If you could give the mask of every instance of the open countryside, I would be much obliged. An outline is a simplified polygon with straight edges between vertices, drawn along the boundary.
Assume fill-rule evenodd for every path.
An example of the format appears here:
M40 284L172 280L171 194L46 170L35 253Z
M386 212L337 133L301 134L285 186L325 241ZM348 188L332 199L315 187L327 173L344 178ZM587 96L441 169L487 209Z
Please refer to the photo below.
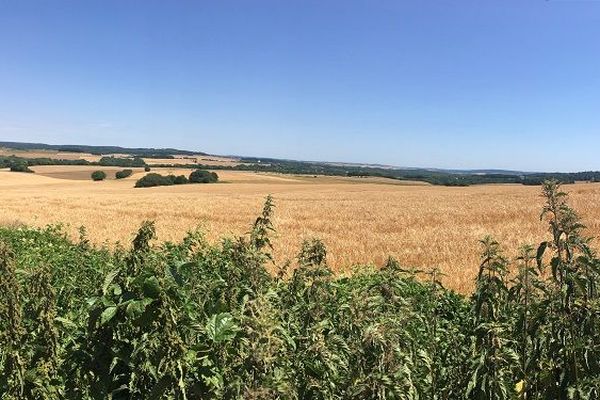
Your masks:
M600 1L364 1L225 1L21 0L0 2L0 396L4 400L600 400L600 9Z
M439 268L444 275L441 279L445 286L464 293L472 291L480 261L479 240L489 233L506 248L508 256L517 257L516 249L523 244L536 245L548 237L548 227L539 217L542 201L539 187L518 185L485 185L455 188L377 178L355 178L287 175L238 171L218 171L220 183L212 185L189 185L136 189L133 183L145 174L142 168L135 169L132 177L114 181L114 173L123 168L86 166L35 166L33 175L0 171L0 224L16 226L23 224L37 226L61 223L72 237L76 239L79 226L85 226L92 242L112 246L117 242L128 243L143 220L155 220L159 240L178 241L190 230L198 228L212 241L245 233L259 211L266 196L271 194L275 202L274 224L276 232L273 242L275 259L278 264L297 257L303 239L321 238L328 248L328 262L337 273L348 273L358 264L383 265L389 256L396 257L403 266L424 269ZM587 226L586 233L592 236L600 235L600 184L578 183L564 187ZM99 169L107 171L108 181L96 182L90 181L90 172ZM162 168L152 170L164 174L189 174L190 170Z

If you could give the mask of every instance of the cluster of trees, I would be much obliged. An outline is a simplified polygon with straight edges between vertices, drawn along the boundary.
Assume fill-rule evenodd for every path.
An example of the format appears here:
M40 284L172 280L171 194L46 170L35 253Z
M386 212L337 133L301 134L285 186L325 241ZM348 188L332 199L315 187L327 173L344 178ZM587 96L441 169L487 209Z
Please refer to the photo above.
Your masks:
M30 169L27 163L21 162L12 162L9 164L9 168L11 172L19 172L34 173L34 171Z
M336 276L328 266L325 245L318 239L305 240L294 263L274 264L271 247L273 201L270 197L247 235L210 245L199 232L191 232L179 243L154 244L155 226L150 222L143 223L129 250L92 247L82 230L79 242L72 243L58 227L39 229L0 228L0 398L13 399L159 399L497 399L600 399L600 260L582 235L582 225L555 181L543 186L546 203L542 209L550 227L549 239L536 248L524 245L515 261L504 257L497 242L487 237L482 242L482 259L473 295L466 297L444 289L436 270L423 273L420 279L391 259L380 268L361 267L352 276Z
M128 158L120 157L101 157L98 163L99 165L106 166L132 167L145 167L146 165L145 161L139 157Z
M0 168L10 168L13 163L25 164L29 166L44 165L89 165L93 164L85 160L69 160L45 158L27 158L12 156L0 156Z
M408 169L368 166L338 165L334 164L272 159L243 158L240 165L226 165L180 164L160 164L155 167L173 167L180 168L254 171L293 174L321 175L340 176L383 177L392 179L427 182L435 185L456 186L466 186L478 184L501 183L509 183L529 185L541 185L544 180L553 179L563 183L572 183L577 181L600 182L600 171L588 171L573 173L496 173L489 171L482 173L420 169ZM36 158L0 157L0 168L9 166L10 160L23 162L30 166L37 165L88 165L117 166L127 168L144 167L148 173L150 168L141 157L162 158L174 158L160 152L156 153L140 153L137 157L103 157L97 162L91 162L84 160L62 160L46 158Z
M150 173L141 178L136 182L135 187L148 187L172 185L195 183L214 183L218 181L218 176L216 173L202 170L195 170L187 177L183 175L176 176L174 175L169 175L165 176L155 173Z
M455 186L467 186L479 184L502 183L509 183L529 185L541 185L544 180L554 179L564 184L577 181L600 182L600 171L592 171L573 173L529 173L525 174L495 173L491 172L485 173L469 173L422 169L399 169L368 166L355 166L272 159L242 158L242 164L232 166L228 165L205 165L201 164L191 165L177 165L178 168L196 168L220 170L232 170L270 172L285 174L317 175L363 177L382 177L391 179L428 182L434 185ZM155 167L171 167L171 164L160 164Z

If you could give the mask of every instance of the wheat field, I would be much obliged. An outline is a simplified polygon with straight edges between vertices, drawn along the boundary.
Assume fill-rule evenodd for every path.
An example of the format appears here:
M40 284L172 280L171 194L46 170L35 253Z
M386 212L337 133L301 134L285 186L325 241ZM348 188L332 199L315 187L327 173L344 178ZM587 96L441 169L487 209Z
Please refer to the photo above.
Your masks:
M543 200L539 196L540 188L517 185L491 185L455 188L406 183L374 178L304 177L235 171L217 171L222 183L134 189L132 184L144 173L138 169L131 178L99 182L80 179L99 167L35 166L35 174L0 172L0 225L42 225L65 222L67 231L75 237L79 226L86 226L90 239L97 244L114 245L115 241L129 242L142 220L156 220L159 240L180 240L188 230L201 227L209 241L246 233L261 209L265 196L272 194L276 203L274 253L276 264L295 258L303 238L319 237L328 247L328 263L339 273L350 272L355 264L372 263L380 266L391 254L407 267L428 268L438 267L445 275L443 281L447 287L463 292L471 291L479 263L479 240L489 233L501 242L507 256L514 257L520 244L527 243L536 244L548 237L546 225L538 219ZM589 235L600 235L600 185L582 183L565 186L573 205L582 214ZM160 173L189 173L189 170L164 170ZM110 176L117 169L104 168Z

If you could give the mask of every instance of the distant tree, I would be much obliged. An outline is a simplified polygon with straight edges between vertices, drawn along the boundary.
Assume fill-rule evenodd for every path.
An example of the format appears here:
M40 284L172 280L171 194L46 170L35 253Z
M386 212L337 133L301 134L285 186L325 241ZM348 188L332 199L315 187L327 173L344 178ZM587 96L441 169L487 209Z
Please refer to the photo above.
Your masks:
M14 162L10 164L10 171L13 172L20 172L33 173L34 171L30 169L27 163L25 162Z
M174 181L174 184L178 185L179 184L185 184L189 183L189 182L188 178L183 175L180 175L176 177Z
M145 167L146 165L145 161L141 158L137 157L132 158L112 157L103 157L99 160L99 164L103 166L109 166L132 167Z
M149 173L143 177L138 180L135 185L135 188L160 186L171 185L175 184L176 177L174 175L166 176L161 175L156 173Z
M125 169L121 171L117 171L115 174L116 179L123 179L128 177L132 175L133 171L130 169Z
M91 179L94 181L103 181L105 178L106 180L106 173L103 171L94 171L91 175Z
M216 173L207 171L205 170L195 170L190 174L189 178L189 182L192 183L213 183L218 181L218 176Z

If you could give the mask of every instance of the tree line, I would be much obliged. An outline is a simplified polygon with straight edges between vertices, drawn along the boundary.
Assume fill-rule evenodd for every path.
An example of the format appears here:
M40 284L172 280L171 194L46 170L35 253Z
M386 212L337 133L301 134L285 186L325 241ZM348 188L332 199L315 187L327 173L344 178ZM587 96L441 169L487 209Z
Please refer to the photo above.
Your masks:
M164 167L187 169L236 170L243 171L271 172L285 174L319 175L361 177L380 177L401 180L426 182L434 185L453 186L467 186L481 184L506 183L541 186L545 180L554 179L564 184L573 183L577 181L600 182L600 171L588 171L572 173L522 173L518 174L496 173L464 173L422 169L401 169L365 166L337 165L333 164L269 159L243 158L238 165L226 165L185 164L169 163L152 165L157 168ZM23 158L11 156L9 157L0 157L0 168L8 168L16 164L24 164L28 166L43 165L89 165L130 167L144 167L148 166L141 157L103 157L97 162L92 162L85 160L64 160L45 158Z

